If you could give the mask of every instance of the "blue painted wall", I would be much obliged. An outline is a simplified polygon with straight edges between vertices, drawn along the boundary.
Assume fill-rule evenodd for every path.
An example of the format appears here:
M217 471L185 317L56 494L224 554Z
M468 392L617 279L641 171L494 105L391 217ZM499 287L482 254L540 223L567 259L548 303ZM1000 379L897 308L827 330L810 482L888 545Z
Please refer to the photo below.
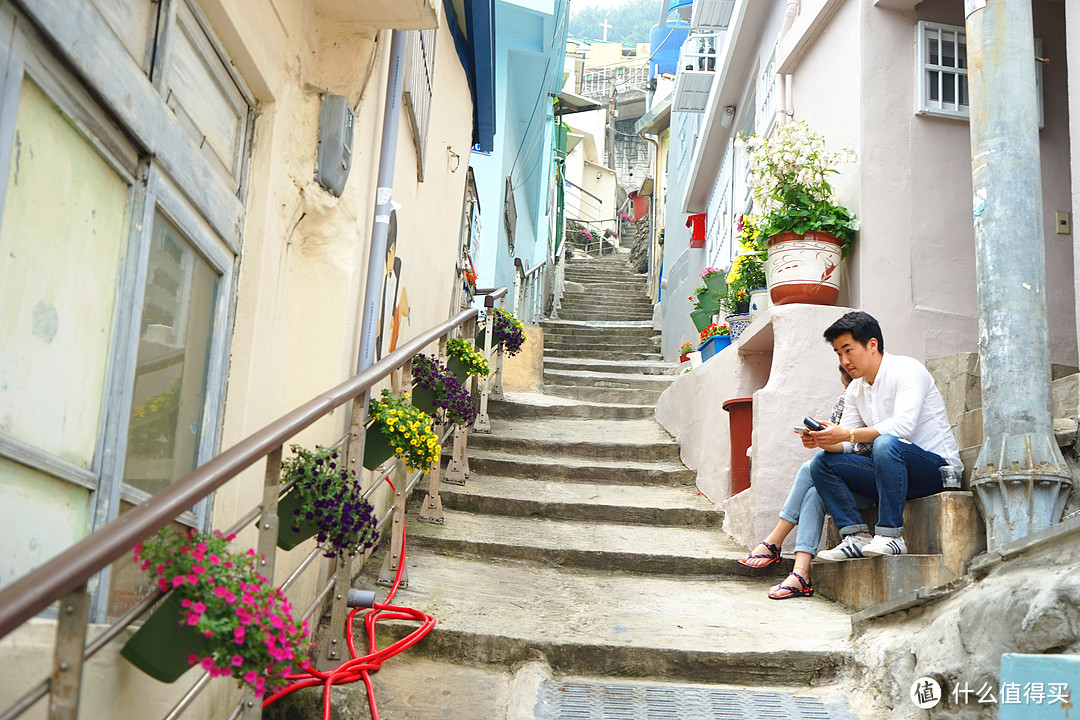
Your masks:
M514 257L520 258L526 269L546 259L551 239L549 229L549 189L551 185L553 133L552 95L561 89L567 27L567 0L496 2L496 38L495 63L496 131L491 154L472 153L470 159L475 174L481 209L480 246L474 261L480 286L514 286ZM512 254L503 220L506 180L509 175L512 184L517 215Z

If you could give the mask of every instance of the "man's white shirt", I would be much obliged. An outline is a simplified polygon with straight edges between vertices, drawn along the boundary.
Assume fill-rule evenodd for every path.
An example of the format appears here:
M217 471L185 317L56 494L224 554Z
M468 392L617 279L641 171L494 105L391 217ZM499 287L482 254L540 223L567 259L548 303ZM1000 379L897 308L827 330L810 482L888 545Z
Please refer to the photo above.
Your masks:
M943 400L930 374L918 360L910 357L883 353L873 386L861 378L853 379L846 391L845 406L840 425L845 428L874 427L881 435L892 435L911 442L925 450L939 455L951 465L960 465L959 451L949 423Z

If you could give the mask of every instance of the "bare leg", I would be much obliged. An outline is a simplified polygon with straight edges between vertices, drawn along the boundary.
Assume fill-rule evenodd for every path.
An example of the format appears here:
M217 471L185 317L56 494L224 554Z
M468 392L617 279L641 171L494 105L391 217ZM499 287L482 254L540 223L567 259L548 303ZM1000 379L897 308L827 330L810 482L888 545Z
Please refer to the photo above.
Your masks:
M786 537L797 525L781 518L775 527L763 541L754 548L742 562L748 567L762 567L774 561L770 557L771 551L765 544L766 542L778 548ZM750 555L758 555L763 557L751 558Z

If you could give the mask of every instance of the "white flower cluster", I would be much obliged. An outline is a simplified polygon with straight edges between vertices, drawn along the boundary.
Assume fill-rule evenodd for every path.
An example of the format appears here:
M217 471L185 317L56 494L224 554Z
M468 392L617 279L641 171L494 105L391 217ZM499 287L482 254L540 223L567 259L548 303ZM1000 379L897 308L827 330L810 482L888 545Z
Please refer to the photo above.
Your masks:
M807 195L815 201L831 200L832 189L826 180L827 174L837 172L836 165L854 161L856 155L849 148L832 154L826 150L823 137L810 131L805 121L782 124L771 138L753 135L743 140L749 167L748 183L752 189L757 212L768 213L793 204L800 195Z

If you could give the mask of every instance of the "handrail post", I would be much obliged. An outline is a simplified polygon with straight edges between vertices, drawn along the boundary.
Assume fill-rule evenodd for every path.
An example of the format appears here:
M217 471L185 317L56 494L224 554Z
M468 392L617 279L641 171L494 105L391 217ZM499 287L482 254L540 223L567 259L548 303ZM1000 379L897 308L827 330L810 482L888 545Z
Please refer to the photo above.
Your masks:
M501 381L504 353L504 344L499 344L496 349L495 364L495 368L492 377L491 388L489 394L490 399L502 400L504 397ZM501 307L505 308L505 297L499 299Z
M442 499L439 490L440 483L441 453L437 458L432 469L428 474L429 483L427 496L417 517L418 521L436 524L443 524L444 520Z
M392 586L397 574L398 566L406 561L403 555L403 540L405 512L405 480L400 463L395 467L394 500L393 516L391 530L390 552L386 555L377 581L379 585ZM408 588L408 575L407 566L402 569L400 588Z
M465 451L468 435L468 429L459 425L454 428L453 452L443 480L449 484L463 486L468 475Z
M257 545L257 551L261 557L262 574L273 580L275 566L278 532L281 520L278 514L278 506L283 449L280 445L267 455L263 491L262 512L259 522L259 531Z
M347 647L344 640L347 610L346 601L351 579L351 558L340 551L335 561L335 583L332 600L332 608L330 625L328 631L329 643L323 648L319 655L319 670L328 670L338 666L345 658L343 648Z
M523 264L521 258L515 256L514 263L515 272L514 287L513 312L518 316L522 315L523 303L523 297L527 280L524 274Z
M485 378L478 378L478 383L480 394L480 400L478 413L473 425L474 431L488 433L492 431L488 415L488 405L490 390L494 377L493 373ZM489 294L484 301L486 310L485 319L485 336L483 354L492 364L491 348L493 341L493 335L494 321L493 316L494 300Z
M48 716L49 720L77 720L83 667L83 659L90 602L86 582L60 600L51 684Z

